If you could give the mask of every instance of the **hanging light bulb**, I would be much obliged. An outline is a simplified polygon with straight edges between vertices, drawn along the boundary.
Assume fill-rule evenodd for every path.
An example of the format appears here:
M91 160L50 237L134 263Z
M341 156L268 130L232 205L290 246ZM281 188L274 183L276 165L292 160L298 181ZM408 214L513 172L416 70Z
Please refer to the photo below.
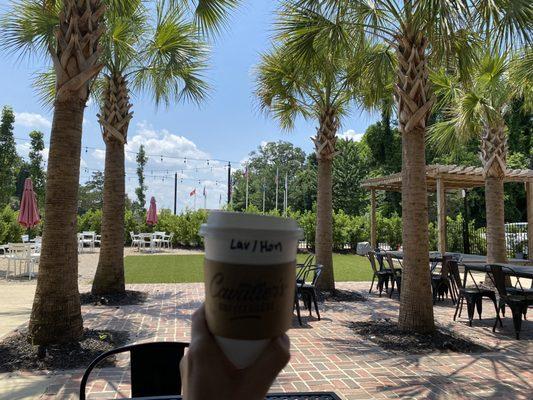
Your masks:
M163 157L162 154L160 157L160 161L163 162Z

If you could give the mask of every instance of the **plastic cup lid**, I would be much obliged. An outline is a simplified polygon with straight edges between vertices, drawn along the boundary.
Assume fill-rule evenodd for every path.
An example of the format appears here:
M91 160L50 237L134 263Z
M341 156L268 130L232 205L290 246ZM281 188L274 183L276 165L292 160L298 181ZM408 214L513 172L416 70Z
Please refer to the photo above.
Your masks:
M215 231L240 230L246 230L269 231L301 236L302 232L295 220L287 218L265 215L251 214L235 212L217 211L211 211L206 224L202 224L200 230L200 235L204 236L209 232Z

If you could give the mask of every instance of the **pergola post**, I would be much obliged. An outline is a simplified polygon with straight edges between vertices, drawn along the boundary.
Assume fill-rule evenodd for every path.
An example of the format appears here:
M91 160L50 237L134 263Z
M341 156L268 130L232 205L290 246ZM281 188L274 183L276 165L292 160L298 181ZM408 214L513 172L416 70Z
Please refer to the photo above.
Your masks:
M529 180L526 184L527 204L527 218L528 226L527 224L528 230L527 229L528 236L528 258L533 261L533 180Z
M372 189L371 192L371 202L370 235L370 243L373 251L377 248L377 234L376 211L376 194L374 189Z
M445 187L444 183L441 178L437 178L436 182L437 196L437 202L438 236L438 250L441 254L445 254L446 250L446 196Z

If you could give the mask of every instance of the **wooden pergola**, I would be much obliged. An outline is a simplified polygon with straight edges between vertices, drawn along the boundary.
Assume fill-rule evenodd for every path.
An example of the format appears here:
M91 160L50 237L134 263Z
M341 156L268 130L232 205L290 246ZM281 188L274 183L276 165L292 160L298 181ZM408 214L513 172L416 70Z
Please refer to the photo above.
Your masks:
M427 165L426 170L427 191L437 192L438 246L439 252L444 253L446 249L446 192L485 186L482 167L447 165ZM402 192L402 177L401 172L386 176L368 179L362 182L362 187L369 189L371 193L371 247L375 249L377 244L376 227L376 190ZM514 170L508 169L503 182L522 182L526 184L527 200L528 240L529 258L533 260L533 170L526 169L520 170Z

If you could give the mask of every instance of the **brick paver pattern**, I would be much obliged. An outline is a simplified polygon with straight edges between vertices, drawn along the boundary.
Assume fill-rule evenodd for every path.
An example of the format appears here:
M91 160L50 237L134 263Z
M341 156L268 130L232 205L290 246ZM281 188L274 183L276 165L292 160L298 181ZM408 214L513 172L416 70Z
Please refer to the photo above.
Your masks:
M533 399L533 323L525 320L521 341L515 341L509 309L503 327L492 333L494 310L491 303L484 303L483 320L474 320L473 328L467 325L465 306L461 320L452 322L454 307L450 301L439 302L434 308L437 323L491 347L497 351L477 354L439 353L400 355L384 350L350 330L349 322L381 318L397 318L399 305L396 297L368 295L369 282L355 283L338 283L337 288L363 292L369 299L365 302L339 302L329 301L320 305L322 317L321 322L303 311L304 324L301 328L296 322L290 333L292 359L272 387L271 391L334 391L343 399L372 399L395 398L428 399L476 399L480 398L501 399ZM188 341L190 337L190 316L203 300L203 284L164 284L160 285L129 285L129 289L149 292L149 300L141 305L119 307L83 306L85 326L89 328L125 330L130 332L132 342L161 340ZM128 359L121 359L118 367L95 370L88 387L89 399L129 397ZM55 399L76 398L82 371L55 373L42 399Z

